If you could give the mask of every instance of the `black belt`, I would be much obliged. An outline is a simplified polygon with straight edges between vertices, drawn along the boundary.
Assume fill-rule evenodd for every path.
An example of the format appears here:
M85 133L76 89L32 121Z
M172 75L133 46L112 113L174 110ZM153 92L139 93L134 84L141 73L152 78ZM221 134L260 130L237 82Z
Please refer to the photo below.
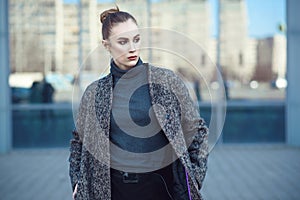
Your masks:
M123 181L123 183L137 183L141 180L143 180L148 177L152 175L155 172L139 173L134 173L121 171L111 168L111 175L115 177L121 178Z

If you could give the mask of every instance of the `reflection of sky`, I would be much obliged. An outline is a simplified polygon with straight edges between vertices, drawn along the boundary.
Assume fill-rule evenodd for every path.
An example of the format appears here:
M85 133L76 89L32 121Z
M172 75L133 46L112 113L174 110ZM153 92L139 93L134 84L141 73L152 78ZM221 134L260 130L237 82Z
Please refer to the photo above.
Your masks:
M18 73L16 74L11 74L9 79L9 83L11 87L13 87L30 88L35 80L39 82L42 81L43 77L42 73ZM68 74L61 74L51 73L46 75L46 79L55 89L56 90L61 91L72 90L73 87L72 82L74 78L72 75Z
M285 9L286 5L286 0L245 0L247 4L248 20L248 32L251 37L264 37L273 35L279 32L277 28L279 23L285 23L286 21L285 13L286 13ZM211 4L212 16L214 19L213 31L213 35L216 36L217 34L216 18L217 16L217 4L218 0L209 0Z
M47 74L46 78L47 82L51 83L52 86L57 90L72 90L73 86L71 83L73 79L73 76L69 75L55 74Z
M278 29L278 24L281 23L286 23L286 1L284 0L247 0L250 20L249 21L249 32L250 36L257 37L267 36L272 35L279 32Z
M273 35L279 32L277 27L279 23L285 23L286 19L286 13L285 9L286 5L286 0L245 0L247 4L248 17L248 23L249 35L252 37L264 37ZM211 28L212 28L212 35L215 36L217 35L217 27L216 23L217 11L217 4L218 0L209 0L211 8L211 14L214 23ZM98 2L108 3L119 2L113 0L98 0ZM80 0L64 0L64 2L69 3L75 3ZM152 2L158 2L161 0L152 0Z

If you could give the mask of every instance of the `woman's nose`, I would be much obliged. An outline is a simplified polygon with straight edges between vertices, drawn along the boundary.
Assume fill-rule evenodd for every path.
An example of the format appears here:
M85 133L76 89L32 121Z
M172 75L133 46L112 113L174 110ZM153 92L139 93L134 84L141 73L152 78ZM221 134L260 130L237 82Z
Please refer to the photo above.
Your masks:
M135 44L132 42L130 42L129 52L135 52L136 50Z

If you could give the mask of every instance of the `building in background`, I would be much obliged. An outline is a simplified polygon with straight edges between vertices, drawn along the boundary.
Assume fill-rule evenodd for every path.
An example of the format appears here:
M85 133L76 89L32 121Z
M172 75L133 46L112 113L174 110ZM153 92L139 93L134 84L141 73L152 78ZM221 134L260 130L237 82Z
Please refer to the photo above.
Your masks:
M114 3L101 3L96 0L81 0L80 4L68 4L60 0L41 0L37 2L33 0L10 0L10 7L11 61L12 72L40 72L45 73L52 72L76 74L80 65L84 63L84 70L92 72L99 71L99 66L108 64L109 55L101 46L101 27L99 15L103 10L116 6ZM163 0L154 2L131 0L120 0L116 2L120 8L133 14L138 20L140 27L156 27L144 39L145 47L152 47L159 46L163 41L167 50L174 49L184 53L187 59L183 58L168 51L146 48L140 51L144 59L158 65L169 66L181 72L190 78L194 73L191 67L187 67L187 60L193 61L200 72L204 74L207 82L212 81L214 77L217 49L216 51L217 40L211 36L211 10L208 0L197 1L193 0ZM278 74L283 77L285 73L285 56L270 56L280 54L285 55L285 38L276 36L272 40L274 45L267 45L263 47L262 39L258 40L248 37L247 26L247 10L245 0L220 0L220 62L226 79L236 80L247 83L260 72L265 71L272 74ZM182 38L189 39L202 47L200 51L190 47ZM274 63L271 65L265 65L266 62ZM260 80L267 80L266 76ZM270 55L261 57L261 54Z
M158 28L153 34L153 46L163 42L168 44L168 50L173 50L179 52L183 52L182 55L188 60L195 64L194 68L192 67L185 67L189 64L182 58L177 57L168 53L163 54L162 52L157 51L153 53L153 62L166 63L167 66L173 66L173 68L179 70L190 79L195 73L195 69L196 67L201 74L205 74L206 81L210 81L216 68L211 60L215 61L216 55L216 47L213 39L211 36L211 29L210 29L212 21L210 17L211 16L209 4L207 0L197 1L192 1L168 0L166 1L157 2L152 4L152 25L163 29L167 29L171 31L162 31Z
M58 71L62 70L63 52L63 9L63 4L62 0L42 0L37 3L35 0L10 0L10 24L11 70L13 72L40 72L44 73L48 71Z
M283 79L285 78L286 70L286 36L277 34L272 37L265 38L261 39L258 39L257 52L257 64L256 71L253 78L254 79L258 81L267 82L274 81L277 79Z
M234 80L238 80L244 83L248 83L252 76L255 70L256 54L256 41L249 38L247 30L247 11L246 4L245 0L220 0L220 64L223 70L226 79Z
M78 69L85 58L87 58L90 52L91 51L96 48L99 43L99 26L97 22L98 17L97 8L97 0L82 0L80 4L64 4L64 51L63 68L62 72L67 73L77 72ZM85 69L90 70L96 65L96 61L91 59L85 61Z

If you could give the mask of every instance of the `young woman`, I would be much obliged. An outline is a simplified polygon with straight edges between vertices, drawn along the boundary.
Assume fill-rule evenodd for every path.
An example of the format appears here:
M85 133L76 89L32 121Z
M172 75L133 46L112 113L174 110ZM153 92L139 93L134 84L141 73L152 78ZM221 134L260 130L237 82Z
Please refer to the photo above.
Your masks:
M103 45L112 56L110 74L96 81L88 86L82 97L76 122L76 130L72 132L74 137L71 141L70 156L70 175L74 199L87 200L190 200L202 199L200 191L207 169L208 146L207 142L208 130L194 105L184 84L176 74L169 70L153 66L142 61L139 55L139 50L141 37L136 20L133 16L116 8L107 10L101 14Z

